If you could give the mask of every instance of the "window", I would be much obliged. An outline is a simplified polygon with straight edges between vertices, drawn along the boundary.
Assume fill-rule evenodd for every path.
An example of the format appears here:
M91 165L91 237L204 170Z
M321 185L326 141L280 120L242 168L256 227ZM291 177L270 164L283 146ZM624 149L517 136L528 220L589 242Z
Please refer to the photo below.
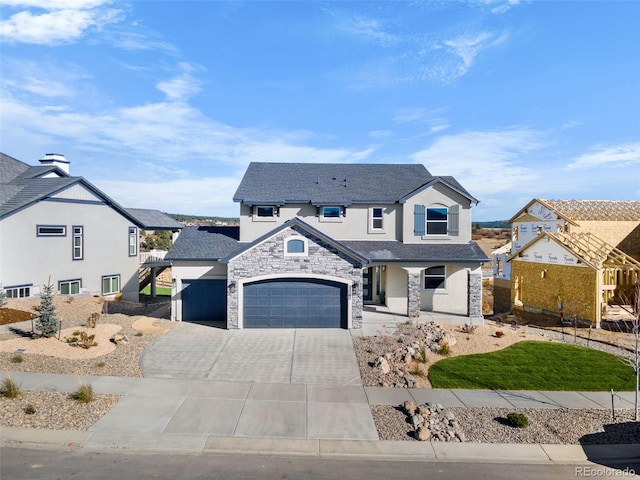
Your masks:
M66 226L54 225L37 225L37 236L66 236Z
M331 207L322 207L321 212L321 216L324 218L340 218L341 211L340 207L329 206Z
M60 294L65 295L72 295L80 293L81 283L80 278L75 280L70 280L60 281L58 285L59 287Z
M256 213L257 217L263 218L267 218L274 217L275 213L275 208L272 206L257 206L256 209Z
M291 237L286 239L285 256L302 256L307 255L307 242L306 238L300 237Z
M102 294L106 295L118 293L120 290L120 275L111 275L107 276L102 276Z
M424 289L429 290L444 289L445 285L445 266L434 266L426 269L424 275Z
M4 288L7 298L26 298L31 296L31 285L21 285L19 286L13 286Z
M383 230L383 208L379 207L375 207L371 209L371 230Z
M79 260L83 259L83 226L73 226L73 260Z
M137 232L137 228L135 227L129 227L129 256L136 256L137 254L137 243L138 239Z
M448 217L448 211L446 207L440 207L436 208L426 208L426 235L447 235Z

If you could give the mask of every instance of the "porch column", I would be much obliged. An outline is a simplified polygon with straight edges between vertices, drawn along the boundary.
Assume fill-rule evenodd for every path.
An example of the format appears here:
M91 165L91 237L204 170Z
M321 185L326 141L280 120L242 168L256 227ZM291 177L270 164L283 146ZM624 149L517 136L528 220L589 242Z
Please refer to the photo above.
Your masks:
M407 269L407 290L408 310L407 314L410 319L414 320L418 320L420 316L421 304L421 287L422 269Z
M468 270L468 315L471 323L482 325L484 324L484 318L482 312L482 272L480 268Z
M156 283L157 267L151 267L151 269L150 276L151 274L150 292L151 298L155 298L156 296Z

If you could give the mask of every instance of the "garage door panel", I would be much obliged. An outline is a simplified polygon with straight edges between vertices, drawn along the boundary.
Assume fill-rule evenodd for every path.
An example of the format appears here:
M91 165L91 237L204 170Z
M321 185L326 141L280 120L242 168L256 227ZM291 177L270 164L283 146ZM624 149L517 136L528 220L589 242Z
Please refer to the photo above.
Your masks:
M226 292L226 280L214 279L195 279L193 280L182 280L182 289L181 293L182 307L182 320L196 322L221 321L226 320L227 299Z
M244 288L244 327L251 328L346 328L346 288L344 284L313 279L286 279L263 281L246 284Z

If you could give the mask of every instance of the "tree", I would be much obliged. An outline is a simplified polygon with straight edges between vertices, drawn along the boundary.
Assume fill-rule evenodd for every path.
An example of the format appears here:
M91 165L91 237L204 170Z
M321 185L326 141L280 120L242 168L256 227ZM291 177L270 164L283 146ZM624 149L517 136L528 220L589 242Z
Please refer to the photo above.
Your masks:
M0 307L1 307L5 306L7 302L7 298L6 293L1 283L0 286Z
M55 336L59 329L59 322L56 315L55 305L53 304L54 288L49 279L48 284L43 286L43 291L40 303L36 308L40 314L36 322L35 328L39 333L42 336L49 338Z

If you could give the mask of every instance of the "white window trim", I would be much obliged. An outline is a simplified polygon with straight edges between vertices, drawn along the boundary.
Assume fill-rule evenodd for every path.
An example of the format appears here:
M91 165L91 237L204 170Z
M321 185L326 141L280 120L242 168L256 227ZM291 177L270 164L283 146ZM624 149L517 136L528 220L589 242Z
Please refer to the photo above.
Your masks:
M137 256L138 252L138 231L137 227L129 227L128 232L128 243L129 257Z
M101 277L101 287L102 295L113 295L119 293L121 290L121 279L120 274L115 274L111 275L105 275ZM107 278L108 279L110 280L110 284L111 286L111 279L116 278L119 280L118 281L118 290L114 291L110 291L108 292L104 291L104 282Z
M308 238L301 236L289 236L284 239L284 256L289 257L304 257L308 256ZM288 253L288 242L294 240L298 240L303 242L304 248L304 252L300 252Z
M319 222L335 223L339 223L343 222L344 214L344 207L339 206L335 205L328 205L320 207L319 212ZM324 214L325 209L335 209L336 207L339 211L338 217L326 217Z
M66 225L37 225L37 233L36 231L38 237L66 237ZM50 229L52 228L57 229L61 229L61 233L51 233L43 232L43 229Z
M431 292L442 292L446 291L447 287L447 265L433 265L433 266L425 268L422 275L423 282L422 284L423 290ZM444 278L442 287L435 288L427 288L426 285L427 272L429 268L435 268L438 267L444 267ZM435 276L437 275L432 275L428 278L439 278L441 275Z
M278 207L274 205L255 205L251 207L251 213L252 221L257 222L276 222L279 215ZM258 208L271 208L273 213L271 216L258 216Z
M24 285L20 285L5 287L2 289L5 291L7 298L30 298L33 293L33 284L26 284ZM21 291L25 293L25 295L20 295ZM15 295L16 292L19 295Z
M425 206L425 233L424 238L445 237L449 237L449 209L446 205L438 204L433 204L435 205ZM436 209L445 209L447 213L447 216L445 220L428 220L428 214L429 210L433 210ZM444 223L446 227L446 233L428 233L429 227L429 222L436 223Z
M369 209L369 214L368 233L386 233L386 221L385 208L381 206L370 206ZM374 219L377 219L380 218L382 222L382 228L374 228ZM382 217L374 217L374 210L380 209L382 213Z
M77 295L81 293L82 287L82 279L73 279L71 280L67 280L59 281L58 284L58 291L59 291L61 295ZM68 285L69 287L69 292L71 292L71 285L77 283L78 285L78 292L76 293L62 293L62 286L64 285Z

